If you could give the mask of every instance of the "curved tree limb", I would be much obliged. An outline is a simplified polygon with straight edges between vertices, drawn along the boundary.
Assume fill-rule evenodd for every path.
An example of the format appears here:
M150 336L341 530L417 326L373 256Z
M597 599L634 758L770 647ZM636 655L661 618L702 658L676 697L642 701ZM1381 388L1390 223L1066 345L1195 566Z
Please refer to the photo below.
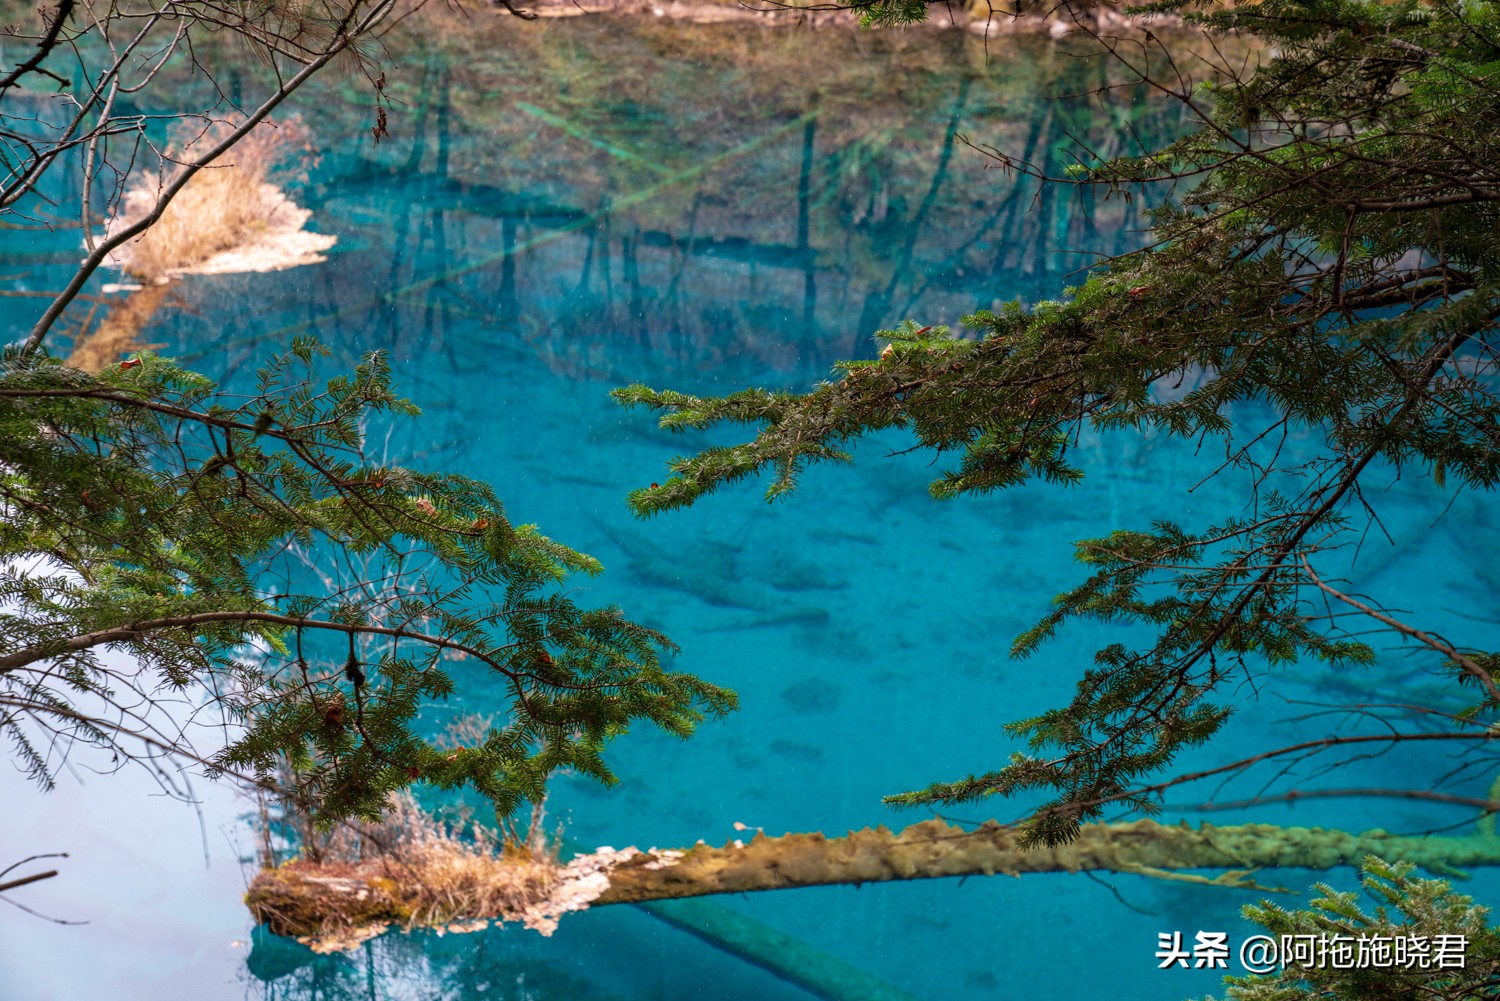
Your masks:
M0 98L27 73L38 69L40 65L54 49L59 39L63 27L72 13L76 0L60 0L55 13L38 43L36 51L3 78L0 78Z

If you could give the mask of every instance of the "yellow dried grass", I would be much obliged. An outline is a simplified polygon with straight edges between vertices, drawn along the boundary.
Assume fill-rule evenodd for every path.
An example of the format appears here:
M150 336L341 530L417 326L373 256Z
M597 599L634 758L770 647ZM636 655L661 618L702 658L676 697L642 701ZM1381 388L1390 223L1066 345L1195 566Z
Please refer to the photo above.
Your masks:
M198 171L166 207L158 221L120 251L119 260L128 272L148 282L161 282L220 253L245 244L265 228L285 199L270 181L279 166L308 147L306 130L295 121L276 125L261 123L215 163ZM121 222L128 225L154 209L161 187L140 187L128 193ZM186 156L221 142L235 126L221 121L197 136L183 151ZM162 180L161 188L171 181L171 175Z

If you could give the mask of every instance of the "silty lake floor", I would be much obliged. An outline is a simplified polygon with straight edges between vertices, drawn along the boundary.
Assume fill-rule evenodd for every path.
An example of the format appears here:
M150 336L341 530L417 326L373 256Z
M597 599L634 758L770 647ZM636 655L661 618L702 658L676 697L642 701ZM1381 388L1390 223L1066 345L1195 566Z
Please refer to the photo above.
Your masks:
M299 333L317 333L345 366L366 350L390 351L402 389L427 412L419 422L372 435L372 450L395 462L467 473L494 482L512 516L604 561L606 576L581 585L681 643L678 665L738 690L744 709L686 743L641 730L615 746L616 789L560 777L548 808L578 843L666 847L766 833L905 825L927 814L887 810L879 797L996 766L1015 748L999 726L1065 702L1094 649L1120 634L1073 626L1026 662L1007 658L1008 643L1081 576L1070 542L1166 516L1192 529L1241 511L1233 473L1187 491L1217 460L1169 440L1081 437L1086 483L935 504L924 490L938 468L895 435L862 444L854 469L812 471L791 499L768 508L754 483L648 523L630 517L624 494L665 475L664 460L710 441L669 435L609 401L608 390L629 381L709 393L758 384L798 389L828 376L836 359L872 355L874 330L907 319L944 323L1000 300L1056 295L1080 260L1061 250L1106 237L1113 252L1143 237L1115 203L1082 208L1071 194L1037 201L956 136L1063 151L1080 114L1107 133L1122 113L1169 130L1168 110L1048 104L1097 69L1050 43L1016 42L1025 58L986 62L970 40L761 34L758 53L731 29L646 30L569 22L493 46L483 33L404 54L409 138L371 149L358 106L337 104L338 83L301 108L326 145L321 163L294 193L340 241L327 264L277 274L185 280L143 337L234 387L248 380L257 359ZM245 964L251 934L236 896L251 838L233 819L247 806L211 788L201 842L192 812L153 800L136 780L97 777L44 801L8 778L7 802L25 802L28 847L74 851L45 908L92 924L66 928L7 913L0 934L6 997L790 998L808 994L627 907L569 917L551 940L511 928L464 936L388 936L353 956L318 960L263 944L255 966ZM1132 877L1057 876L823 888L718 901L923 998L1011 998L1045 985L1059 998L1159 999L1220 993L1218 972L1155 969L1158 931L1247 933L1237 911L1254 894ZM1358 587L1478 647L1497 612L1493 573L1475 557L1497 530L1490 509L1474 498L1449 499L1411 478L1370 492L1394 545L1372 532L1350 577ZM1393 647L1374 670L1351 676L1307 666L1236 688L1240 711L1219 740L1181 763L1184 771L1328 733L1337 725L1305 703L1350 703L1407 683L1417 662ZM1420 831L1462 818L1417 801L1332 800L1169 817ZM1331 784L1424 788L1447 767L1439 754L1355 762ZM1254 780L1178 793L1168 805L1255 796ZM1350 886L1353 874L1281 871L1265 881L1304 890L1317 877ZM495 712L481 691L430 713L434 728L461 712ZM997 801L943 812L952 821L1014 816L1015 806ZM830 65L885 88L860 106ZM534 67L512 94L496 89L520 64ZM1481 903L1500 900L1494 877L1474 882ZM841 51L813 65L801 60L813 44ZM1492 775L1453 791L1482 796Z

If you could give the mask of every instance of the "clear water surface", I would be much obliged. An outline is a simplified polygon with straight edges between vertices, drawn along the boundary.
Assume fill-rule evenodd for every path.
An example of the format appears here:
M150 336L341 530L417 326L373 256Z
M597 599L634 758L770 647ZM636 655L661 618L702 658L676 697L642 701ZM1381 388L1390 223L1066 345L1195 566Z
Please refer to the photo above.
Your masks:
M843 358L872 356L874 332L904 319L943 324L1000 301L1055 296L1093 251L1120 252L1144 240L1133 207L1024 184L963 141L993 145L1055 169L1085 145L1109 154L1184 127L1180 112L1129 92L1082 99L1106 70L1065 45L927 33L868 35L581 20L534 26L507 20L398 49L392 139L371 144L369 96L352 80L328 79L299 103L322 155L294 195L339 242L326 264L276 274L188 279L145 338L233 387L296 332L319 335L343 366L373 348L391 353L402 388L426 413L382 443L392 461L458 471L493 481L512 514L605 562L591 596L662 628L683 647L678 664L740 692L744 710L684 743L641 730L614 747L617 789L561 778L549 807L580 843L663 847L744 837L735 827L830 833L924 819L883 808L879 797L998 765L1014 748L999 726L1063 702L1106 630L1073 627L1025 663L1007 659L1008 643L1079 577L1071 541L1169 516L1192 529L1236 510L1238 483L1227 475L1188 491L1215 460L1169 440L1083 437L1087 483L936 505L924 490L935 468L897 436L864 444L853 470L811 473L790 500L767 507L753 485L644 524L627 513L625 492L661 476L666 458L708 442L669 436L608 400L608 389L630 382L711 393L752 385L806 388ZM192 814L120 778L92 778L41 803L17 781L3 787L29 845L69 842L74 867L49 910L94 922L82 929L0 914L0 962L20 976L0 985L2 998L222 998L799 999L806 991L630 907L572 915L550 940L510 927L467 936L388 935L351 956L325 958L255 935L239 906L242 802L208 788L201 839ZM1158 931L1247 931L1237 912L1250 894L1132 876L1057 875L810 889L714 901L923 998L1187 998L1219 991L1219 973L1155 969ZM1393 478L1371 493L1393 542L1371 537L1351 574L1357 585L1478 644L1496 609L1494 570L1475 557L1497 528L1493 511L1465 497L1452 506L1427 485ZM1337 724L1292 701L1349 703L1409 677L1414 663L1397 648L1367 675L1281 674L1242 687L1243 707L1224 737L1187 767L1327 733ZM1327 800L1209 813L1206 819L1421 831L1461 819L1420 802ZM1351 764L1332 784L1422 787L1444 768L1435 754ZM1247 798L1261 789L1255 782L1179 795L1180 802ZM996 802L945 813L957 822L1013 813ZM1287 871L1268 880L1300 889L1324 875ZM479 698L433 715L490 710ZM1482 878L1472 890L1495 903L1496 881ZM1481 796L1488 776L1454 790Z

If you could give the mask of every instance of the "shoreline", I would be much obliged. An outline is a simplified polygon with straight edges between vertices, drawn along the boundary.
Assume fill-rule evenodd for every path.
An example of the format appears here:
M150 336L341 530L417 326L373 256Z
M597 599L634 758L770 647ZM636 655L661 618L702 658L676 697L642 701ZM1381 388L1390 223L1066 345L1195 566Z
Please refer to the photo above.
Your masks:
M778 4L771 0L761 4L699 0L537 0L515 4L516 10L543 19L595 16L641 17L696 24L756 24L769 27L859 28L860 18L858 11L821 6L809 8ZM1009 35L1046 35L1056 38L1088 32L1138 33L1149 28L1170 31L1183 28L1182 18L1171 15L1132 17L1121 12L1119 4L1104 2L1074 17L1060 14L1061 6L1042 13L1015 13L993 8L987 16L973 16L964 9L953 7L933 7L926 21L892 30L960 30L988 38ZM492 0L498 13L506 10L501 0Z

